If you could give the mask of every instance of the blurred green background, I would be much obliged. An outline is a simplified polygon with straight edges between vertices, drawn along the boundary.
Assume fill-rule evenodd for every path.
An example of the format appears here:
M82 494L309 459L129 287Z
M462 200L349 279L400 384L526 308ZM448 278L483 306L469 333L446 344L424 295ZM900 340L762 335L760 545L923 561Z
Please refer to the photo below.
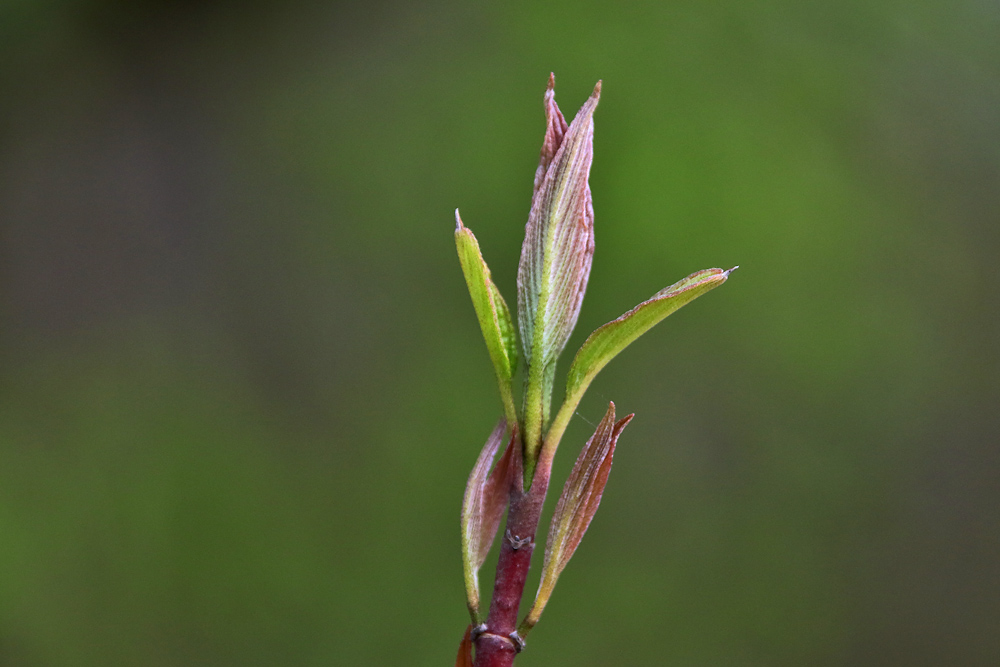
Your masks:
M500 288L513 303L517 261L544 124L541 95L552 70L562 110L570 117L603 78L592 176L597 246L588 295L567 357L594 328L695 269L742 265L727 285L679 312L620 356L596 381L567 434L556 468L556 491L608 400L637 416L621 441L603 505L518 665L1000 665L1000 311L997 307L1000 204L1000 8L988 2L427 2L128 2L124 0L3 0L0 17L0 665L450 665L466 622L458 548L458 511L466 477L500 410L490 367L453 248L454 207L477 235Z

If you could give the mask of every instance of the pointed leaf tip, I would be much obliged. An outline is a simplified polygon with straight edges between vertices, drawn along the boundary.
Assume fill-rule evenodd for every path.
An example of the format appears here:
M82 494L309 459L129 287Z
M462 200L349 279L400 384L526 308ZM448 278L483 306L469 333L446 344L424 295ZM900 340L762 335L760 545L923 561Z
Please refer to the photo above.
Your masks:
M635 413L631 413L615 423L615 432L617 437L631 421L635 417Z
M551 73L543 99L546 119L546 131L540 151L539 164L536 170L533 187L533 194L537 193L542 184L550 164L557 152L563 141L568 125L556 102L554 89L555 83L554 73Z
M456 228L456 232L463 230L464 226L460 217L459 210L457 207L455 210Z
M676 310L725 282L731 271L715 268L697 272L658 292L652 297L616 319L600 327L589 336L576 354L567 376L567 395L578 401L596 375L607 363L636 339Z
M596 84L593 92L591 96L593 99L598 100L600 97L602 86L602 80L598 80Z

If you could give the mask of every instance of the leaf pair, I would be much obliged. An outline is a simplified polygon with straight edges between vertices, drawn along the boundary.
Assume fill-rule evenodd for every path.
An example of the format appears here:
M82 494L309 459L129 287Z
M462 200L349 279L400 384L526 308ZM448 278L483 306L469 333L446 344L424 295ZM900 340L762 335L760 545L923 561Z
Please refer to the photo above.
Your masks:
M483 448L469 477L463 501L461 520L463 565L468 606L474 622L480 623L478 573L490 550L507 504L513 471L520 466L511 458L518 455L516 424L512 426L510 439L504 453L490 472L490 467L507 431L507 421L501 418Z
M594 217L589 177L593 154L593 115L599 101L601 82L568 127L554 99L554 77L550 76L545 102L547 129L535 178L535 188L518 270L518 317L525 360L528 368L524 420L526 453L529 463L534 461L541 445L541 430L548 419L556 362L576 324L589 277L594 249Z
M548 421L556 362L576 324L589 277L594 249L594 215L588 178L593 156L593 115L599 101L601 82L569 126L554 99L554 76L550 75L545 101L547 127L535 176L533 196L518 271L518 321L527 371L523 421L527 468L530 472L541 445L541 430ZM510 385L518 360L517 338L506 303L493 282L474 234L464 226L456 210L456 243L463 271L498 380L506 417L511 424L518 420Z

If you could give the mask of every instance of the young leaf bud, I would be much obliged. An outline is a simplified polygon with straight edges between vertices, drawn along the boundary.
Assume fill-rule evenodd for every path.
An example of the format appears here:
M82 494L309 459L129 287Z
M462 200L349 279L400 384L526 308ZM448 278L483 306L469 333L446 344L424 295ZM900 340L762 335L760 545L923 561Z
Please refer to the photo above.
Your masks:
M589 526L599 506L612 464L617 439L634 415L629 415L616 422L614 403L610 403L606 414L581 452L564 487L555 509L549 530L541 580L534 604L519 629L522 637L536 624L553 590L558 578L578 546Z
M545 98L547 126L518 272L518 317L528 374L525 401L525 449L529 466L533 464L541 444L541 431L548 418L556 360L563 349L576 323L589 276L594 248L593 209L588 179L593 155L593 115L599 100L601 86L600 82L568 128L554 101L554 78L550 82Z

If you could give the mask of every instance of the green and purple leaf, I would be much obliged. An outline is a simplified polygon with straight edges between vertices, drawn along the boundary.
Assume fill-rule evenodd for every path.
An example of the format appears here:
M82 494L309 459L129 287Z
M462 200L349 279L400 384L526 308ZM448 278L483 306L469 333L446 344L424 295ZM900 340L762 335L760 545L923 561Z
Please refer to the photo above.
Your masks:
M616 422L614 403L610 403L606 414L581 452L564 487L555 509L549 530L541 579L535 601L519 630L525 635L537 622L548 600L561 573L571 558L587 530L599 506L612 465L617 440L634 415L629 415Z
M683 306L725 282L735 268L730 270L710 269L697 272L659 292L620 317L600 327L589 336L575 356L567 377L567 400L578 400L600 370L613 358L635 340L665 318Z
M593 209L588 179L593 155L593 115L600 97L600 82L568 128L554 100L554 80L551 76L545 98L547 128L535 181L535 191L525 233L518 273L518 317L525 360L528 370L525 404L525 448L529 461L533 461L541 444L541 428L547 420L556 360L563 349L576 323L590 273L594 248Z
M481 622L479 614L479 596L478 573L490 550L507 504L511 482L512 467L511 462L517 439L516 424L513 428L506 450L490 473L490 467L503 440L507 427L507 421L502 417L486 442L469 477L463 501L461 519L463 564L468 606L475 624Z

